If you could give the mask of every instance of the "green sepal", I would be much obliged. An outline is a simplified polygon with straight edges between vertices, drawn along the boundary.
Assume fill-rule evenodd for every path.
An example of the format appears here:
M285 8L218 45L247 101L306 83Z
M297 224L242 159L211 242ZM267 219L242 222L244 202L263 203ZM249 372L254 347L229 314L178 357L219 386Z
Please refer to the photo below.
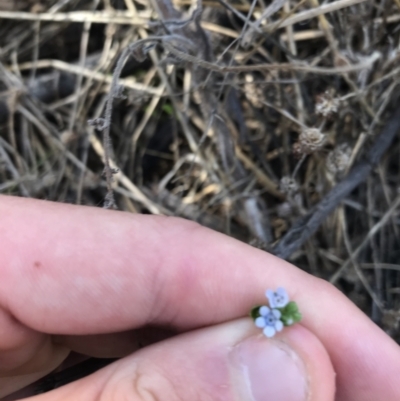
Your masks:
M297 302L291 301L282 309L280 309L283 314L293 314L297 312L299 312L298 307L296 303Z
M294 324L294 320L291 318L287 316L281 316L281 320L285 327L286 326L290 326L290 325ZM289 322L292 321L292 323Z
M296 303L292 301L287 304L284 308L279 308L279 309L281 313L281 320L285 326L289 326L300 321L302 317L300 311L299 313L298 307Z
M293 319L295 323L301 321L302 317L301 313L299 312L298 312L293 315Z
M250 313L250 317L254 320L255 320L259 317L261 316L259 312L259 310L261 306L259 305L260 306L256 306L251 309Z

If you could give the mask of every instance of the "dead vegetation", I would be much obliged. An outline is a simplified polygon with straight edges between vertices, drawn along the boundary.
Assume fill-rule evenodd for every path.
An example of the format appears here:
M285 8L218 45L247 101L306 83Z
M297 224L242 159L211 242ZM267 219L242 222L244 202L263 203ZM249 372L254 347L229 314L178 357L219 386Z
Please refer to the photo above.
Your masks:
M306 271L335 283L393 337L398 336L400 317L400 201L399 148L400 108L399 89L400 67L400 2L392 1L340 0L322 3L317 0L229 1L143 0L0 0L0 193L86 205L116 207L125 211L182 216L272 252L295 263ZM121 68L113 75L119 59Z

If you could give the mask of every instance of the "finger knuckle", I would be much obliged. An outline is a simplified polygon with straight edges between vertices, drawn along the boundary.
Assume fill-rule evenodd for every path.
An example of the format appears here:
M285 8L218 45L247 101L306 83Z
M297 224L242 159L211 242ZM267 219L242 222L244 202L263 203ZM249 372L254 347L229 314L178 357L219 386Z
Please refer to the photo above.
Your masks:
M155 366L148 366L144 365L138 367L132 382L134 392L138 395L137 399L141 401L161 401L168 400L175 401L180 401L175 393L175 388L165 375Z

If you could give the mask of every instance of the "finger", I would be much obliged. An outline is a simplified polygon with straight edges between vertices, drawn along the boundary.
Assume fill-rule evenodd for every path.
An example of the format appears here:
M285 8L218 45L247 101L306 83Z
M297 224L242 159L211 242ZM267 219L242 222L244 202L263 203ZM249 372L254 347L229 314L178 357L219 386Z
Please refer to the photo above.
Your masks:
M270 255L186 221L113 212L2 197L0 201L0 241L5 247L0 256L0 263L3 279L0 283L0 304L5 305L20 321L37 330L63 334L87 334L131 329L150 322L171 325L182 330L228 320L245 315L253 304L262 303L265 289L283 285L299 305L304 316L303 324L318 336L328 350L338 375L338 392L343 400L367 400L372 397L393 400L399 399L395 373L400 370L400 356L398 346L390 339L333 287ZM357 341L361 332L364 336L363 341Z
M35 398L35 401L80 401L126 399L134 401L157 400L164 401L186 400L253 401L277 400L294 401L333 401L335 388L333 369L325 349L316 337L301 326L293 327L272 339L267 339L257 330L248 318L237 321L195 331L175 337L144 349L82 380Z
M176 334L173 330L151 327L145 327L138 329L124 332L96 335L61 335L53 336L53 342L62 345L75 352L97 358L115 358L127 356L141 348L170 337Z

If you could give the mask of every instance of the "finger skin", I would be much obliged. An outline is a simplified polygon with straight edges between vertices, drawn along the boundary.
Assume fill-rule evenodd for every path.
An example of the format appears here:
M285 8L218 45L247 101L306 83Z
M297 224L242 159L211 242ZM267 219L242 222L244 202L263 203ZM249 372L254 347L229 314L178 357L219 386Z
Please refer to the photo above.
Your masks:
M250 319L244 319L186 333L148 347L95 373L88 377L51 392L29 399L31 401L104 401L128 399L134 401L156 400L161 401L179 401L183 400L198 401L252 401L246 386L246 381L235 361L235 349L242 343L252 338L264 343L273 342L279 347L287 347L297 353L306 372L304 380L308 388L304 395L307 401L333 401L335 390L335 375L327 353L320 341L310 332L299 325L282 332L273 339L266 339L254 326ZM266 382L283 379L279 377L265 377Z
M176 331L154 327L146 327L144 328L115 333L90 335L73 335L53 336L53 342L67 347L75 352L98 358L118 358L126 356L136 351L141 348L171 337L177 334Z
M247 314L253 305L265 302L264 289L284 286L292 299L296 300L304 316L302 323L320 339L328 351L337 374L338 401L364 401L380 399L395 401L400 400L400 391L396 383L400 366L400 352L398 346L331 285L307 274L280 259L187 221L171 218L138 215L5 197L0 197L0 240L4 250L0 255L0 305L24 324L35 330L57 334L89 334L128 330L149 323L157 323L185 330L230 320Z

